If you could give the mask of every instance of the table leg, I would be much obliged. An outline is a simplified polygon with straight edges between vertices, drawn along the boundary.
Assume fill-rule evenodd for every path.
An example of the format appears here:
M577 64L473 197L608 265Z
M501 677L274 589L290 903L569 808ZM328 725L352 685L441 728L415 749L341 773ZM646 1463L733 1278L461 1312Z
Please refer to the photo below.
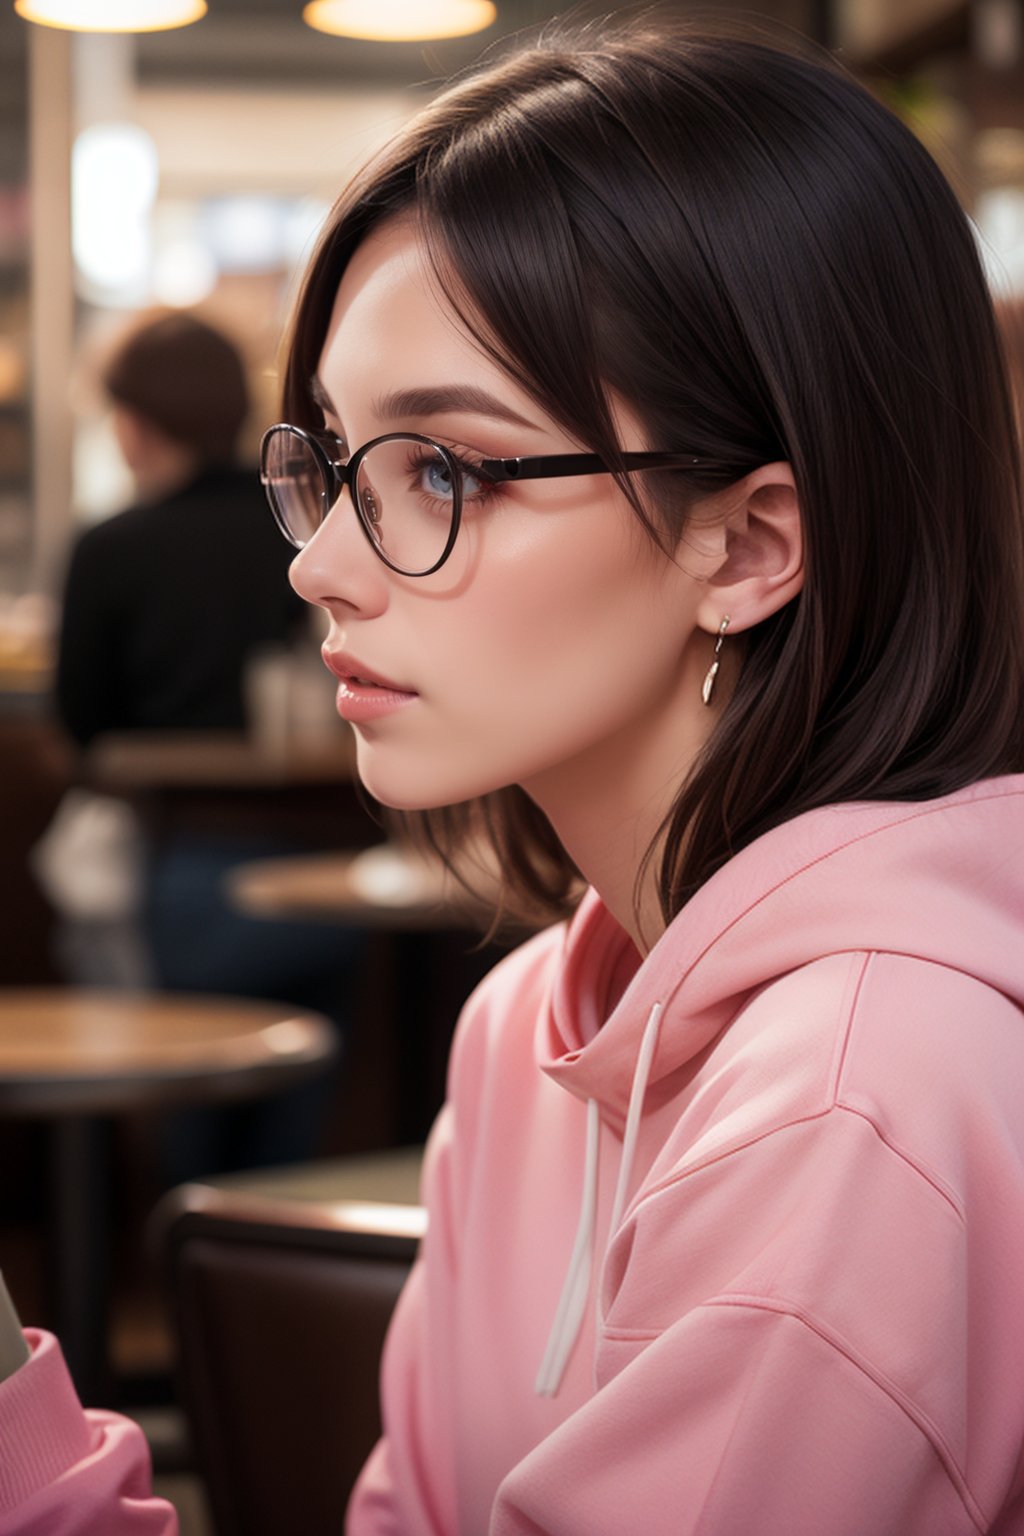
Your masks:
M431 982L432 945L436 943L435 935L400 931L393 936L396 969L393 1005L396 1017L397 1068L395 1090L395 1132L398 1145L413 1144L425 1140L426 1131L430 1037L435 1025L436 1000Z
M397 933L394 938L396 964L395 999L397 1056L396 1140L401 1146L424 1142L444 1098L448 1058L455 1024L466 999L506 950L493 944L480 949L471 931L454 929L422 932L410 931Z
M52 1128L52 1174L51 1289L56 1330L77 1389L86 1407L105 1404L109 1387L108 1354L109 1247L111 1230L107 1185L111 1126L108 1122L86 1117L69 1117L58 1120Z

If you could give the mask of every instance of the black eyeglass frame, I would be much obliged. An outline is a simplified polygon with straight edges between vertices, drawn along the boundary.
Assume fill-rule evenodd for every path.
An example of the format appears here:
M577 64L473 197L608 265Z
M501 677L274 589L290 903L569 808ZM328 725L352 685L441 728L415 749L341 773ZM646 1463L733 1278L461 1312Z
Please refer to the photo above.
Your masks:
M597 474L676 468L695 468L707 461L693 455L669 452L631 452L621 455L621 464L612 470L598 455L577 453L479 460L467 467L451 449L427 436L412 431L389 433L372 439L353 452L347 460L332 459L318 435L289 423L278 423L268 428L262 436L260 454L260 478L276 522L286 539L296 548L304 548L293 536L275 502L267 469L269 446L276 434L284 432L300 439L311 450L322 475L322 511L319 528L344 489L348 491L361 528L379 560L400 575L419 578L434 574L446 561L455 545L462 517L462 475L468 470L493 484ZM452 477L452 515L448 539L439 558L425 571L409 571L393 562L385 553L374 532L374 525L354 491L360 465L372 449L391 441L413 441L436 450Z

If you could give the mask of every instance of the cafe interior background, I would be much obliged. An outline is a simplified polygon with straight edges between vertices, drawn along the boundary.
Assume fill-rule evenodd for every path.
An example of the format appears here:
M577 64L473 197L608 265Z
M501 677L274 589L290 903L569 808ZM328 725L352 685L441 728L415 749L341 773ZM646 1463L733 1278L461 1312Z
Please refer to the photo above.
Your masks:
M131 28L156 0L62 0L74 26L30 21L0 0L0 843L0 1000L14 989L68 987L57 949L57 914L39 873L38 846L68 790L89 776L54 724L50 698L61 582L75 532L131 502L132 490L95 377L96 360L132 312L152 306L192 308L230 333L244 351L256 404L245 451L253 458L260 429L276 418L276 356L282 329L319 224L346 177L457 69L493 40L540 23L555 9L539 0L463 0L380 0L366 7L379 38L344 36L357 0L320 0L322 31L304 19L301 0L214 0L198 22L152 31L86 30L86 10ZM1024 0L766 0L749 8L834 50L912 124L946 168L972 217L995 289L1024 295ZM353 986L354 1036L317 1152L349 1155L421 1137L442 1090L444 1050L462 995L497 952L456 915L408 920L423 893L400 889L403 870L377 861L363 889L349 888L348 927L373 929ZM375 852L385 836L337 774L287 785L286 755L299 748L349 758L311 638L307 654L280 659L239 751L277 761L276 769L239 768L239 791L263 818L303 811L309 847ZM152 1196L131 1115L122 1117L110 1176L121 1188L112 1329L122 1399L130 1405L132 1376L159 1402L173 1350L155 1276L138 1231ZM24 1315L44 1322L48 1304L44 1125L5 1117L0 1096L0 1265ZM137 781L126 768L120 790L129 801L142 790L149 809L173 792L154 769ZM471 35L424 39L424 32L445 30L448 5L490 23ZM403 1053L416 1033L402 1011L431 1019L431 1041L410 1066ZM180 1497L187 1531L207 1530L200 1494ZM412 41L384 35L392 22L417 34Z

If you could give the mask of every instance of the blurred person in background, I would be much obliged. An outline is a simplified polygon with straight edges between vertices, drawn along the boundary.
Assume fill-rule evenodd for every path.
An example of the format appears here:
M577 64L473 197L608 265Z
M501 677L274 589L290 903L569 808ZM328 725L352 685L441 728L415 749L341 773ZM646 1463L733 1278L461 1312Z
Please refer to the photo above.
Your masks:
M238 442L251 405L239 350L225 335L191 314L174 312L145 316L116 347L102 371L102 385L111 402L116 440L136 483L138 499L134 506L81 534L73 550L65 588L58 657L57 702L63 724L82 748L103 732L133 730L239 730L245 725L244 680L247 659L261 646L288 644L302 623L302 605L286 581L287 551L261 519L260 492L252 470L238 465Z
M256 468L239 463L238 445L251 408L244 363L234 341L195 315L173 310L138 317L107 358L100 379L112 407L115 436L138 489L136 504L81 534L70 554L59 635L55 704L62 724L81 749L106 732L240 731L247 725L246 676L258 658L302 643L307 609L287 583L288 551L268 518ZM54 885L68 887L64 910L74 909L80 882L79 911L65 927L61 952L66 971L75 982L262 997L341 1015L357 938L327 925L255 920L234 911L223 890L227 871L242 861L297 851L291 840L222 805L199 821L141 839L128 805L78 791L65 815L63 832L43 859ZM324 1087L315 1085L283 1100L178 1116L164 1176L171 1181L231 1166L286 1161L311 1152L312 1095L323 1097Z

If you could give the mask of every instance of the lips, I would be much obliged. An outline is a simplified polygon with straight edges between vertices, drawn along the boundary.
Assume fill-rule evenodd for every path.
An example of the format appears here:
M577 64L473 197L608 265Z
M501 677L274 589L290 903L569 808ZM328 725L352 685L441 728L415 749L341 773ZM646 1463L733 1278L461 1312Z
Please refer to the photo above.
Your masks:
M376 688L389 693L411 695L417 691L396 682L369 668L356 658L344 653L329 652L325 647L322 651L323 660L328 668L341 682L362 687Z

